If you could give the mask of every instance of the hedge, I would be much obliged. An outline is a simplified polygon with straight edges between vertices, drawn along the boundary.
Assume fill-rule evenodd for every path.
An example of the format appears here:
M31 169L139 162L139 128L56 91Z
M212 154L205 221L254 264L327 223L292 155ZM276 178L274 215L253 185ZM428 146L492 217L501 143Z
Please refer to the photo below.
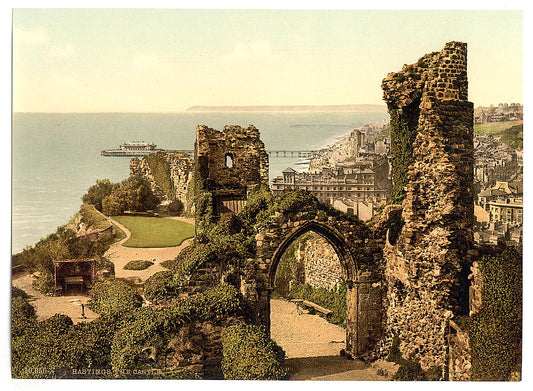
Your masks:
M89 293L91 298L88 303L88 307L93 311L102 315L111 315L122 314L133 311L135 309L141 307L143 301L141 297L134 288L133 288L124 281L115 279L115 280L100 281L96 283Z
M222 367L225 379L234 380L277 380L286 378L288 375L287 371L283 368L284 352L273 340L269 339L259 326L242 324L224 329L222 343L223 354Z
M146 260L132 260L127 263L123 268L125 270L144 270L148 268L153 265L154 265L154 262Z

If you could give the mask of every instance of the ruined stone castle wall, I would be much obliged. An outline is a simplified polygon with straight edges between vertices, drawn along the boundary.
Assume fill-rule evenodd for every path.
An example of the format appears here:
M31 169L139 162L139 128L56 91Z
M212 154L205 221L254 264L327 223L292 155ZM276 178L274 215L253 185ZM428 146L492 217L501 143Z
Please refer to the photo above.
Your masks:
M384 251L386 266L385 274L388 288L387 330L390 336L396 333L400 339L400 349L405 359L413 356L419 359L424 370L435 365L444 367L446 363L446 348L445 339L448 322L453 316L467 312L468 302L467 279L473 242L473 104L467 101L466 44L458 42L449 42L442 51L429 54L421 58L416 64L404 66L401 72L389 74L384 80L382 86L391 117L404 118L400 125L409 137L414 135L414 142L411 147L411 162L403 167L406 181L402 218L404 223L396 243L387 245ZM398 155L410 153L405 149L395 151Z
M175 198L181 201L186 207L187 203L187 189L192 179L193 167L193 161L187 154L179 153L167 155L166 159L170 169L170 177L173 187ZM169 197L157 182L148 163L145 159L132 158L130 162L130 175L144 178L148 181L154 194L162 201L169 201Z
M249 190L262 182L268 183L268 156L264 144L261 140L259 130L252 125L246 128L234 125L226 125L222 131L210 128L201 124L197 129L197 135L195 149L195 155L198 179L204 189L210 192L212 196L215 215L221 216L230 213L239 213L243 208Z
M251 124L248 128L226 125L222 132L200 124L197 129L196 150L199 168L208 190L233 189L247 189L263 181L268 182L268 155L260 138L260 131Z

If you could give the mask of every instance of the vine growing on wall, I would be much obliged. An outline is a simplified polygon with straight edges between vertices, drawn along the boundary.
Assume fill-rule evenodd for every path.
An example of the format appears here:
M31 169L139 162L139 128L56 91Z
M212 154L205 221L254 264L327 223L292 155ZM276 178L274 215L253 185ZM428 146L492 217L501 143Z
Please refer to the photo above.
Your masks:
M397 109L389 108L390 120L391 154L393 185L391 201L394 204L401 204L406 194L406 187L408 183L408 170L410 165L414 162L413 151L413 144L416 138L419 109L418 102L415 101L409 106L403 109Z
M167 155L162 152L158 152L149 155L144 158L149 166L153 176L156 183L164 192L167 198L172 201L176 199L176 193L173 182L171 176L171 171L170 166L167 159Z
M520 371L521 361L522 327L522 256L518 251L508 248L500 254L483 258L479 265L482 276L482 309L470 319L469 332L472 350L472 379L484 381L505 381L510 380L513 374Z

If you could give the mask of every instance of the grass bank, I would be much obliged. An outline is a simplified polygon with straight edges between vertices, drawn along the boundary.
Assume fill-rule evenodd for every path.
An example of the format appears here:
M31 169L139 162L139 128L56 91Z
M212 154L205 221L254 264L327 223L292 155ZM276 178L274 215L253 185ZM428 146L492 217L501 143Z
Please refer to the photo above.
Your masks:
M180 221L153 217L133 216L115 216L112 218L126 227L131 233L131 238L122 245L126 247L145 248L150 248L171 247L178 246L186 239L193 237L195 232L194 225Z
M505 130L510 128L514 126L523 124L523 121L510 121L498 122L479 124L474 124L474 134L477 135L491 134L495 136L501 135Z

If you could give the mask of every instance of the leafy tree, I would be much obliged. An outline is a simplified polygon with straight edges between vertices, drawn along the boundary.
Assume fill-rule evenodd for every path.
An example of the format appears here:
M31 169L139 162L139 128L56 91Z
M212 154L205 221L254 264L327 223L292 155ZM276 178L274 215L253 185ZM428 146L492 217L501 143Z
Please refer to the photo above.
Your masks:
M103 199L102 204L102 210L105 215L117 215L121 214L125 211L132 211L143 212L154 208L158 205L160 201L153 193L149 184L145 179L137 177L129 177L114 188L110 194Z
M110 195L112 191L116 186L116 184L111 183L109 179L104 179L100 180L96 179L96 184L90 187L85 195L83 195L82 200L85 203L89 204L94 205L97 210L102 211L103 206L102 203L105 198Z

